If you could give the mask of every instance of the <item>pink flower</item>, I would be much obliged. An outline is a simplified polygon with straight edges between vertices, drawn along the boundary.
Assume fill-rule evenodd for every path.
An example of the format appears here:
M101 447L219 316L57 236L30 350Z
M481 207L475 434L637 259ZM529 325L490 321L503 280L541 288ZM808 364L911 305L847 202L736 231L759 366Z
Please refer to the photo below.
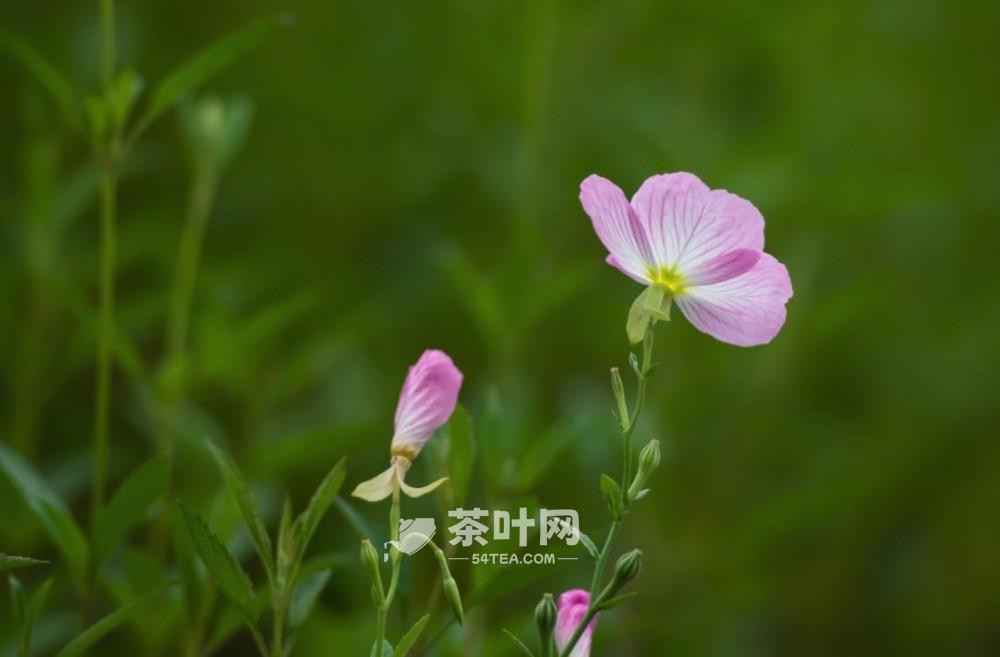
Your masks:
M772 256L764 252L764 219L751 203L724 190L711 190L693 174L680 172L649 177L629 201L618 186L595 174L582 181L580 199L600 239L609 252L607 262L638 282L662 289L696 328L724 342L744 347L768 343L782 327L786 316L785 304L793 293L787 269Z
M574 589L561 594L558 601L558 612L554 636L557 648L561 652L569 642L574 633L586 616L590 599L589 593L581 589ZM595 616L588 625L568 657L589 657L591 648L593 630L596 624L597 616Z
M413 497L418 497L432 491L447 479L443 478L423 487L415 488L405 484L405 474L435 430L446 422L454 411L463 377L448 355L439 350L427 350L409 370L400 395L395 416L395 430L391 445L391 463L389 468L379 475L358 485L351 495L373 502L382 500L398 489Z

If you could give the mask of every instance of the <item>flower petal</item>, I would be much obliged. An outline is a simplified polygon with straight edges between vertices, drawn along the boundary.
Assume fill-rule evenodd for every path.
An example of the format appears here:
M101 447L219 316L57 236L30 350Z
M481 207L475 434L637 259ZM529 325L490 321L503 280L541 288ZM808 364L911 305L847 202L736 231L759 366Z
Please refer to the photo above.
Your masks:
M621 189L610 181L597 175L590 175L580 185L580 200L593 225L598 237L609 252L608 263L639 282L648 283L648 269L653 262L651 250L644 231Z
M573 589L559 596L557 620L554 635L557 648L561 652L566 646L579 626L586 616L590 598L589 593L581 589ZM591 648L592 636L597 619L596 615L584 631L568 657L589 657Z
M425 486L419 487L412 487L406 484L404 479L401 476L399 483L402 490L404 492L409 496L415 498L420 497L431 492L447 481L448 477L441 478Z
M378 502L392 494L394 486L393 486L397 468L395 463L386 470L377 476L362 483L358 484L351 495L370 502Z
M764 243L764 221L758 210L749 202L724 190L711 190L693 174L681 172L654 176L646 180L631 200L631 204L646 231L657 266L674 268L685 276L714 259L736 249L762 250Z
M463 377L448 355L439 350L426 350L416 364L410 368L401 392L395 416L395 432L392 443L393 454L401 454L412 460L421 450L435 430L448 420L455 408Z
M792 288L787 268L770 255L763 252L756 264L747 272L720 283L692 287L674 299L682 312L696 328L724 342L740 346L754 346L770 342L782 327L786 316L785 304L792 295Z
M725 281L745 273L753 268L760 259L762 252L750 249L735 249L705 262L695 267L684 276L684 284L692 286L709 285Z

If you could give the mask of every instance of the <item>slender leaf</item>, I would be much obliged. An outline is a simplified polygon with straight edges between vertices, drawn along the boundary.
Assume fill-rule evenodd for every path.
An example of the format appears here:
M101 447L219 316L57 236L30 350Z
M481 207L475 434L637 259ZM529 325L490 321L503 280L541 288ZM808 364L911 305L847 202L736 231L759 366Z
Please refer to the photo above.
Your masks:
M157 458L144 463L132 472L115 492L108 504L99 514L95 531L95 551L99 558L107 555L128 532L143 521L150 509L158 499L165 485L167 476L167 464L164 458Z
M8 555L0 553L0 572L4 572L20 568L37 565L46 564L47 562L34 559L33 558Z
M71 125L78 128L80 124L79 107L76 96L68 80L46 59L36 49L23 39L0 25L0 50L4 50L27 71L54 100Z
M332 570L328 569L302 578L295 587L289 607L289 624L292 629L298 628L307 619L320 595L328 582L332 574Z
M390 642L386 640L383 640L382 649L382 653L381 657L393 657L393 648ZM377 657L375 647L373 646L370 652L372 657Z
M514 634L505 628L501 629L515 644L521 651L525 655L528 657L534 657L533 652Z
M22 496L28 508L42 524L49 536L56 545L65 559L71 574L78 585L82 585L86 577L89 558L89 551L86 538L73 519L66 505L30 465L17 454L0 443L0 470L6 473L12 483Z
M473 473L474 463L474 443L472 425L469 415L462 405L457 405L449 423L449 465L451 481L451 487L456 505L463 506Z
M199 515L178 502L188 531L196 550L223 593L243 615L246 621L253 626L258 615L257 599L248 576Z
M50 578L45 581L36 591L31 597L27 607L21 628L21 638L22 654L27 655L31 654L30 649L36 623L41 614L49 595L54 580Z
M157 85L152 92L149 103L136 128L136 133L140 132L161 114L179 101L186 95L194 91L205 81L215 75L254 48L279 27L292 24L293 20L289 15L280 15L248 25L235 31L211 44L190 60L176 69Z
M359 538L371 540L375 535L372 529L364 518L352 504L342 497L338 496L334 498L334 504L348 522Z
M27 603L25 593L23 587L18 579L14 575L10 575L8 579L11 595L12 608L14 613L15 624L19 627L23 625L27 607Z
M604 610L608 610L618 606L630 600L636 596L639 592L631 592L612 598L600 604L599 609Z
M425 615L417 621L414 624L400 640L395 649L392 657L405 657L413 646L426 626L430 619L430 615Z
M74 639L59 652L55 657L75 657L82 654L95 643L133 616L146 603L159 596L163 589L158 589L145 595L107 615L85 630Z
M205 440L219 467L228 490L239 508L259 556L264 566L270 581L274 579L275 570L270 539L266 529L258 513L256 504L242 475L236 465L228 455L211 441Z
M317 527L342 486L346 476L346 457L343 457L328 473L315 492L306 510L297 518L296 523L298 530L296 534L297 539L296 563L300 562Z

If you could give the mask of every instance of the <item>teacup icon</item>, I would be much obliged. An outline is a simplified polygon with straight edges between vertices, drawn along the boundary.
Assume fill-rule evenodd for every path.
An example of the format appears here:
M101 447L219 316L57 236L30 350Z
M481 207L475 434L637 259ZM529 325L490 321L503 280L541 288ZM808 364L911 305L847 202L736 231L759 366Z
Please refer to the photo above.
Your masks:
M386 551L383 557L384 561L388 561L389 555L388 547L391 545L401 552L408 555L413 555L426 545L433 537L436 531L435 518L401 519L399 521L399 540L386 542L384 546Z

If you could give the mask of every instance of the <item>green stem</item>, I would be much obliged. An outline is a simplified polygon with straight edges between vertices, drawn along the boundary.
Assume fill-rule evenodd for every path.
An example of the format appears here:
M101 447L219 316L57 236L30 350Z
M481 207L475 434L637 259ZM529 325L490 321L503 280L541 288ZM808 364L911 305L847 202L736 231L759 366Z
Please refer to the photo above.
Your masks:
M630 502L628 495L629 483L632 476L632 436L644 404L648 378L652 368L653 336L653 324L647 327L643 342L643 354L640 368L634 410L622 428L623 462L623 475L621 485L624 507L627 513ZM614 519L610 527L595 567L590 590L590 599L587 612L584 618L560 653L560 657L568 657L584 632L587 626L596 615L605 594L601 590L605 570L616 540L622 527L623 519Z
M283 647L283 639L284 621L286 613L286 606L283 602L279 607L275 609L273 634L272 641L271 657L283 657L284 650Z
M111 374L110 370L111 354L114 341L115 274L116 262L116 219L117 167L115 147L118 140L113 136L107 153L103 153L103 170L101 182L100 205L99 315L96 384L95 389L94 459L92 485L92 519L95 524L104 499L108 465L108 433L111 392ZM105 94L112 94L114 75L114 0L101 0L100 8L101 24L101 47L102 81Z
M389 589L386 593L382 602L377 609L376 636L373 651L374 657L382 657L382 648L385 638L387 614L395 595L398 585L402 554L395 547L399 540L400 498L400 493L398 488L393 491L392 506L390 512L390 536L393 544L390 550L390 560L392 564L392 571Z

